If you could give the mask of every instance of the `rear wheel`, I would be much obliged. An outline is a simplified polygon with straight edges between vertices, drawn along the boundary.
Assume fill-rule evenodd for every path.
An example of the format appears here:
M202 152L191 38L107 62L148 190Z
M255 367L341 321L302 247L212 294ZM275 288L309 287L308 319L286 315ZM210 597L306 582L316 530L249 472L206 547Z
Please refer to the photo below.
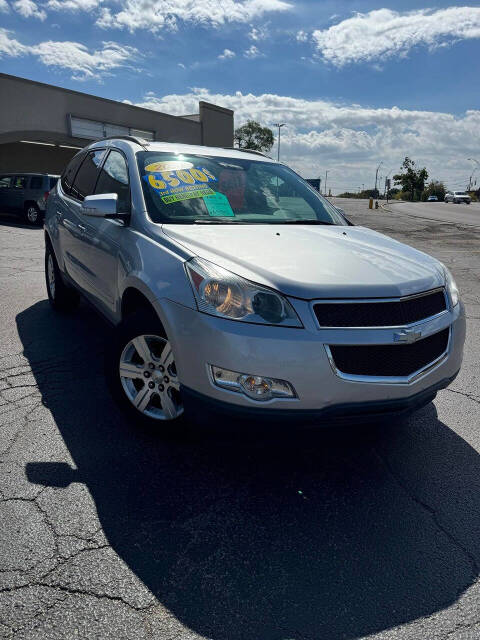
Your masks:
M106 360L106 373L112 393L117 402L130 419L136 423L162 434L175 435L183 432L185 424L184 411L178 375L171 345L158 319L152 310L139 310L126 318L121 324Z
M25 205L25 211L24 215L27 223L33 226L39 226L42 222L42 216L40 211L37 205L33 203Z
M51 305L56 311L67 311L77 307L79 300L79 294L73 289L65 284L61 276L54 253L49 242L47 241L45 255L45 273L48 298Z

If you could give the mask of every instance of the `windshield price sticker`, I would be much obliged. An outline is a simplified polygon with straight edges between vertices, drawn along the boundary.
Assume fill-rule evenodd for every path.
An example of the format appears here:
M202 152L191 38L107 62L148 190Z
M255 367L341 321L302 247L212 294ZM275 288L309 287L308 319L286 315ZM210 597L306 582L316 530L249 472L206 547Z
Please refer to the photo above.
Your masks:
M170 195L166 195L161 198L164 204L169 204L195 198L201 198L213 196L215 193L211 188L207 187L202 189L197 189L190 191L186 191L178 193L174 193Z
M198 188L212 182L217 182L217 178L207 169L203 167L194 167L190 165L190 167L180 168L173 170L153 171L142 177L162 198L166 204L184 199L200 197L214 193L209 187L203 190ZM154 163L147 166L146 170L159 168L169 163ZM186 194L189 193L188 197L183 198L171 199L167 202L165 198L170 196L177 195ZM198 192L201 195L191 195Z
M210 216L217 217L232 217L235 215L230 204L229 199L222 193L218 192L214 192L210 196L204 197L204 201L207 211Z

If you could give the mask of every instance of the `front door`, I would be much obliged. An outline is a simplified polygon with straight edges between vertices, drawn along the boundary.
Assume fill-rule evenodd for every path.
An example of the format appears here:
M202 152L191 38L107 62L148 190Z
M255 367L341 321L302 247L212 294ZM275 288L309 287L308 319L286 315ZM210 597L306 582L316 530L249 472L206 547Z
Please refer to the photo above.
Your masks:
M98 218L84 216L85 232L85 244L89 255L88 260L89 266L93 274L92 284L94 288L90 293L95 296L98 303L105 308L106 312L114 313L115 309L117 282L118 254L126 231L125 225L121 220ZM95 194L114 193L118 195L117 212L122 213L130 213L131 208L128 169L127 162L121 151L111 149L100 171L95 189Z

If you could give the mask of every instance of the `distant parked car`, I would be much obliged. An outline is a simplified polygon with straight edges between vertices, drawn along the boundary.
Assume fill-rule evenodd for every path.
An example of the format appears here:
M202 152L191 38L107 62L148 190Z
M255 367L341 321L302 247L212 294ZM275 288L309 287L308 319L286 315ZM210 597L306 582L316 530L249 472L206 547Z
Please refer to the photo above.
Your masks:
M455 191L451 192L447 192L445 196L445 202L452 202L456 204L463 203L470 204L471 200L470 196L466 192L462 191Z
M42 223L44 216L48 194L55 185L59 176L55 175L38 173L5 173L0 175L0 213L10 212L18 214L23 217L26 222L33 225L38 225Z
M438 202L438 197L434 195L432 195L428 197L427 202Z

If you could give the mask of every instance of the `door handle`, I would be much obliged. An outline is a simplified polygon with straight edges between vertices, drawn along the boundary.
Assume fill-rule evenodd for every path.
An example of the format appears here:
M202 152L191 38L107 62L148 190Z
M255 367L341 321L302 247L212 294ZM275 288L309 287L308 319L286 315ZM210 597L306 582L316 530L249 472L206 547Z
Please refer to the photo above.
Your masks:
M82 232L82 233L86 231L86 227L80 224L77 225L77 226Z
M57 210L56 213L57 218L60 219L61 219L63 214L62 213L61 211Z

